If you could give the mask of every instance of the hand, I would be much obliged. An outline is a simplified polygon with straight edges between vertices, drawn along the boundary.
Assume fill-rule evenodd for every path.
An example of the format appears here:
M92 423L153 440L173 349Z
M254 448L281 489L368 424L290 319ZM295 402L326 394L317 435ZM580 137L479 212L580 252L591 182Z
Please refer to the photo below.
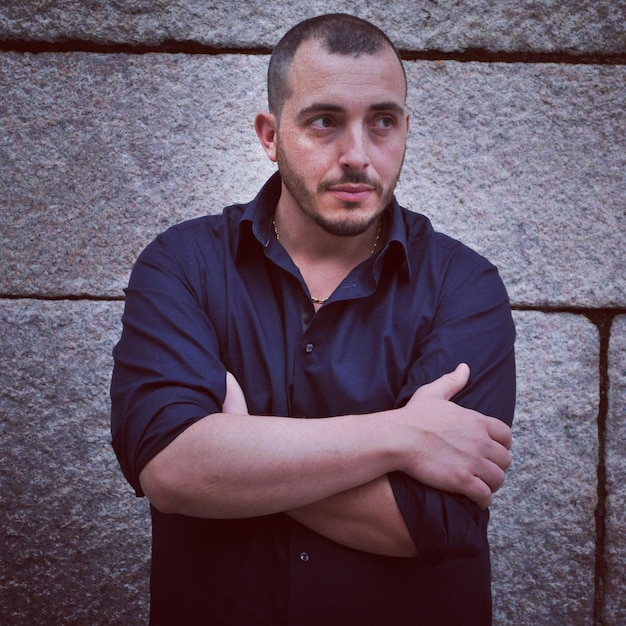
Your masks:
M243 392L238 382L230 372L227 372L226 377L226 396L223 403L222 410L225 413L230 413L242 415L246 415L249 414L246 400Z
M463 494L482 508L486 508L492 503L493 493L499 489L512 460L510 450L512 441L510 428L499 420L459 406L449 400L468 383L470 370L466 364L460 364L455 370L418 389L403 409L413 428L410 439L414 447L404 471L421 482L445 491Z

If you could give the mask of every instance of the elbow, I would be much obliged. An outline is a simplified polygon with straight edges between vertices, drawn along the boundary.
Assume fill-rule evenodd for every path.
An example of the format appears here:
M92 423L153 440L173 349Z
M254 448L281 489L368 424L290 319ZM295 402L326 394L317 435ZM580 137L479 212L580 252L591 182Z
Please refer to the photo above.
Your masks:
M166 449L149 461L140 473L139 480L143 492L153 508L164 514L177 514L195 517L212 518L231 517L229 508L225 505L219 489L220 481L213 476L199 475L194 472L193 465L178 462L176 455L171 455Z
M177 490L171 479L167 477L167 472L161 471L158 463L153 459L144 467L139 476L139 481L143 492L152 506L160 512L166 514L180 513L176 495Z

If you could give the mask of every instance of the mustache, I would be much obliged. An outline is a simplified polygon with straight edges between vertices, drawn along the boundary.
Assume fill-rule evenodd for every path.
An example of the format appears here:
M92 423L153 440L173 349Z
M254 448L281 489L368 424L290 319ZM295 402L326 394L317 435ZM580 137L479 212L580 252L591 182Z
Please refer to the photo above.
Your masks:
M328 181L324 181L321 185L321 189L325 190L337 185L348 184L360 184L367 185L377 190L382 188L380 182L371 179L367 174L362 171L356 170L346 170L341 177L341 178Z

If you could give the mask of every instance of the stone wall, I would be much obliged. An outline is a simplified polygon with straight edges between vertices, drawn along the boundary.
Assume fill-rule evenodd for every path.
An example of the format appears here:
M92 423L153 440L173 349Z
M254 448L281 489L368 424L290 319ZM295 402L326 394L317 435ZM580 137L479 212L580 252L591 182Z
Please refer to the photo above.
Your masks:
M619 0L415 2L354 0L300 3L291 0L205 3L198 0L115 0L100 2L22 0L0 5L0 541L0 623L7 626L26 624L146 624L149 536L148 503L135 498L121 476L110 447L108 387L113 346L119 334L124 288L135 256L159 232L172 223L251 198L272 170L251 128L254 112L265 107L264 76L271 46L294 21L326 11L349 11L378 23L393 37L406 58L412 126L405 169L397 194L402 204L431 216L435 226L475 247L497 263L509 290L518 331L519 395L515 426L515 462L491 512L496 626L620 625L626 623L626 121L626 1Z

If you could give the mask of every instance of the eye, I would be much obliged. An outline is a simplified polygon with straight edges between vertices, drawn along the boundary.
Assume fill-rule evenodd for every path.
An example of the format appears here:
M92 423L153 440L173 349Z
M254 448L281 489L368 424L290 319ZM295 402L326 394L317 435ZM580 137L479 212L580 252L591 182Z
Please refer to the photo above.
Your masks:
M395 127L396 121L394 117L390 115L382 115L375 118L374 122L374 126L379 129L389 129Z
M327 116L320 116L314 119L309 123L313 128L320 129L326 129L334 127L334 122L331 117Z

